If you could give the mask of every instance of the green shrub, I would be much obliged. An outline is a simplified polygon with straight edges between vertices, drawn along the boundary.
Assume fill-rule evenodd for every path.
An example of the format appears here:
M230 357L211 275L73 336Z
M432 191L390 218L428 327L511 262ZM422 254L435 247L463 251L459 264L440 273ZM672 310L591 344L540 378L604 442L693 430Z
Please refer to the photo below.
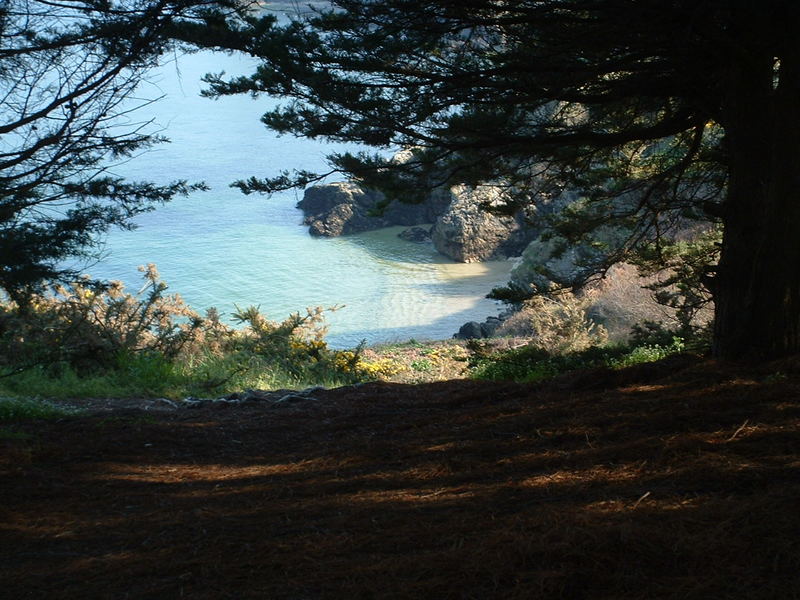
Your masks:
M473 351L470 361L471 377L476 379L493 380L510 380L527 383L541 380L572 371L601 367L621 368L645 362L655 361L684 350L683 339L674 338L669 346L654 345L633 347L624 345L593 346L580 351L561 354L553 354L533 344L517 348L495 352L485 352Z
M556 293L535 295L524 302L519 309L503 324L499 333L505 335L530 337L533 345L555 355L576 352L605 343L608 338L606 329L589 318L587 311L592 303L592 295L588 293L580 296L576 295L569 291L563 290Z
M414 371L423 372L428 372L432 370L434 366L430 359L425 358L421 358L411 362L410 366Z
M685 348L684 339L677 337L673 337L671 345L652 345L636 346L623 356L618 359L610 361L608 366L615 368L621 368L638 364L657 361L670 355L683 352Z
M389 365L360 365L360 348L347 354L329 349L325 341L324 308L308 309L305 315L293 314L281 322L268 320L255 306L238 310L233 316L240 324L239 329L223 324L216 309L210 309L203 318L187 306L178 295L166 295L167 285L160 280L155 266L141 268L146 283L137 295L127 294L119 282L101 287L87 285L86 280L53 289L49 295L36 296L22 309L10 302L0 303L0 392L22 396L41 395L45 397L155 395L169 396L218 394L250 387L289 387L316 384L350 383L370 378Z
M475 345L469 345L468 348L473 351L468 362L468 366L472 369L471 376L476 379L499 380L533 381L539 378L544 378L555 374L550 363L551 355L546 351L534 345L529 345L496 353L486 353L482 354L475 352Z

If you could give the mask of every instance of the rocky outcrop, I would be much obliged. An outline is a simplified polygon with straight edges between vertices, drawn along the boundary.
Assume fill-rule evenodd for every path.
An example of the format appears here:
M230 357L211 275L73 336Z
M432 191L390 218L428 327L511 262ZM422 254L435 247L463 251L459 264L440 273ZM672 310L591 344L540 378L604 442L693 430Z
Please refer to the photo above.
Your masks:
M474 262L518 256L538 232L531 224L527 214L521 211L512 216L500 215L487 211L484 207L500 204L501 192L498 187L489 185L473 188L466 186L455 186L450 189L439 188L433 191L424 203L410 204L394 201L387 203L384 195L379 192L367 190L353 182L338 182L309 187L297 206L304 212L304 222L312 235L332 237L399 225L413 227L400 236L413 241L427 241L428 233L438 252L458 262ZM429 233L413 226L435 223Z
M213 399L188 397L179 405L172 404L174 408L182 407L191 409L206 408L224 408L232 406L255 404L260 404L274 408L278 408L301 403L316 401L315 394L326 389L321 386L314 386L300 391L284 389L270 391L264 390L249 390L239 393L233 393L223 397Z
M472 321L465 323L453 337L461 340L491 338L496 334L506 320L513 316L513 310L506 310L495 316L490 316L483 322Z
M332 237L372 230L395 225L412 226L430 223L447 208L442 198L438 200L434 198L427 202L418 204L410 204L394 201L387 203L384 195L379 192L365 189L353 182L338 182L309 187L305 192L304 197L297 205L304 213L304 223L309 225L309 232L316 236Z
M584 281L590 274L598 272L607 260L608 248L620 247L624 240L624 231L608 227L600 227L595 232L591 241L571 244L558 236L547 237L537 236L524 250L519 261L511 273L511 283L522 289L531 288L536 291L546 291L554 287L571 287Z
M518 256L537 233L523 212L519 211L513 216L499 215L491 212L486 208L501 204L501 192L498 187L487 185L474 188L463 186L454 186L449 193L451 198L446 211L436 219L431 235L434 245L439 252L457 261L467 263Z
M309 232L315 236L333 237L345 234L374 229L385 226L380 218L370 215L370 211L384 198L382 194L364 189L353 183L340 182L309 187L305 192L304 197L297 205L305 214L304 223L309 225Z

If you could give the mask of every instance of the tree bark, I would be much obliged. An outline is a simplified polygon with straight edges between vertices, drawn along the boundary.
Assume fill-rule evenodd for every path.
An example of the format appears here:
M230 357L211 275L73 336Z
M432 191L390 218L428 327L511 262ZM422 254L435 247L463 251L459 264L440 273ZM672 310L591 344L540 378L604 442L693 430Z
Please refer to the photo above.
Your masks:
M795 41L785 45L778 56L761 48L748 49L740 54L731 70L728 101L723 111L730 155L730 181L723 215L724 233L722 251L715 286L715 305L714 356L726 359L764 359L800 352L800 167L800 49ZM776 58L780 60L778 69L774 68Z

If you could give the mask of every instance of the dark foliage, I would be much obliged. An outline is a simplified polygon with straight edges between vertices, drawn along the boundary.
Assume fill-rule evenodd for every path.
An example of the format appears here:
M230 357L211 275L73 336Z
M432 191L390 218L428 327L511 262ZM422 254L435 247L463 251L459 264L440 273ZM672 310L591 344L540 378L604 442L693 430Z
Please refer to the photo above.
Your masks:
M21 304L47 282L70 280L78 274L63 261L91 255L99 242L99 235L113 226L130 227L132 217L176 196L204 186L178 181L165 185L126 181L108 171L112 165L165 140L146 122L137 122L136 109L148 103L130 98L138 84L183 29L242 12L227 0L133 0L64 2L8 0L0 4L0 224L0 288Z
M715 295L715 353L724 357L776 355L799 350L800 343L800 245L794 232L800 216L794 175L800 168L800 57L795 32L800 24L800 6L778 0L758 3L720 1L547 0L483 1L337 0L332 9L282 27L250 24L243 35L220 34L218 43L262 58L262 64L252 76L231 79L209 76L209 95L266 93L286 97L290 101L263 116L263 122L277 132L368 144L380 153L331 156L332 169L408 199L426 185L490 182L506 186L508 207L529 203L546 204L572 194L576 201L556 221L554 230L568 242L598 245L602 258L594 266L598 271L641 250L671 243L695 221L721 223L724 233L718 267L703 274L703 284ZM283 175L237 183L244 191L270 191L315 180L313 174ZM404 162L387 160L385 150L414 149Z

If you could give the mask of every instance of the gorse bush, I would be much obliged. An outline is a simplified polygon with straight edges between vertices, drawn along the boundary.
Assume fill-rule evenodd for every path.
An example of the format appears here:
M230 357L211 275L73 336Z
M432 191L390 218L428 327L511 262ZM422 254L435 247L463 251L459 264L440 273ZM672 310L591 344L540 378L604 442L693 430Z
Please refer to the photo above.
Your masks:
M608 337L604 327L592 321L587 314L587 309L591 306L592 300L589 294L579 296L569 291L564 291L551 295L536 295L526 300L517 313L504 323L500 334L530 336L532 345L550 354L561 354L583 350L587 348L605 343Z
M337 370L344 373L351 374L358 380L370 380L385 379L402 372L408 368L394 360L387 358L380 358L372 360L366 360L357 348L355 351L350 350L338 351L335 358L337 365Z
M227 349L234 351L246 358L277 365L287 372L299 378L311 374L320 374L336 368L335 354L329 350L324 339L327 329L324 323L324 310L320 307L308 309L305 316L295 312L282 322L271 321L259 312L258 307L249 307L245 309L238 309L233 315L234 320L246 327L242 330L230 332Z
M244 387L301 385L305 383L347 383L376 377L389 367L363 364L360 348L346 353L329 349L325 341L324 308L308 309L305 315L294 314L282 321L270 321L255 307L237 309L233 316L239 328L223 324L216 309L209 309L203 317L188 306L178 294L169 294L154 265L141 268L144 284L137 294L127 293L118 281L102 286L88 284L88 278L66 286L56 286L47 294L34 296L23 308L11 302L0 303L0 386L19 394L38 389L49 395L60 395L55 387L69 387L75 395L133 394L138 393L176 395L185 393L208 394Z
M170 360L176 359L185 351L193 351L191 347L202 334L212 333L219 323L209 319L203 319L186 305L178 294L166 295L167 285L161 281L154 265L141 268L145 283L137 295L126 293L121 283L115 282L102 286L88 284L88 278L67 286L57 285L47 294L33 296L25 306L20 307L11 302L0 305L0 341L4 350L0 356L0 366L21 369L37 365L47 365L51 367L68 366L80 372L113 368L122 356L143 353L156 353Z
M307 314L294 313L281 322L267 320L259 311L257 306L237 310L232 317L245 328L230 331L226 351L239 358L239 364L246 364L255 369L276 369L296 381L349 383L380 378L392 371L392 365L365 362L362 354L363 344L353 350L334 350L329 348L325 340L328 329L324 322L325 311L337 311L338 307L325 308L319 307L305 309Z

